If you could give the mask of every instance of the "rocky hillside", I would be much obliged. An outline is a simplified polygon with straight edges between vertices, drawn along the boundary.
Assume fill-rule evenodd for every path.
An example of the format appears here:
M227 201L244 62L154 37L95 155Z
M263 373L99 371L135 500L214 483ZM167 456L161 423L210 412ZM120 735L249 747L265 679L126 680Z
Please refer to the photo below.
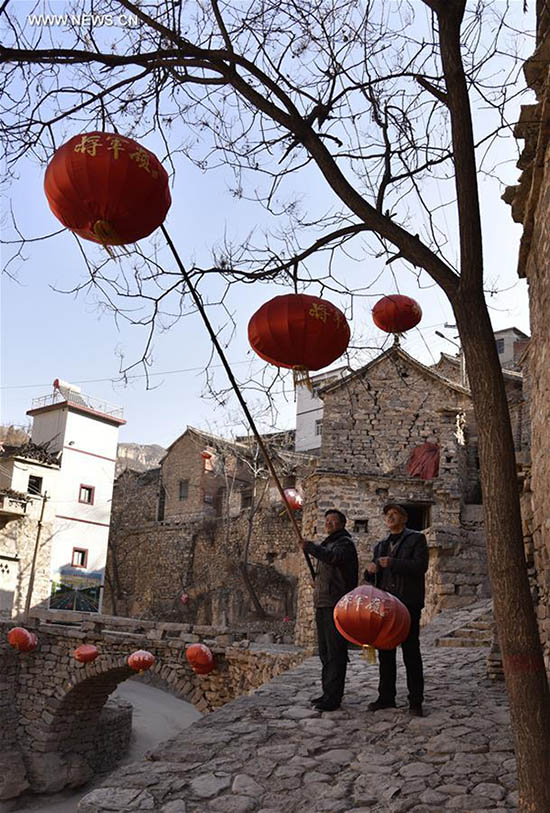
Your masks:
M165 453L165 449L159 445L153 444L121 443L118 445L117 458L116 475L127 468L137 471L145 471L156 467Z

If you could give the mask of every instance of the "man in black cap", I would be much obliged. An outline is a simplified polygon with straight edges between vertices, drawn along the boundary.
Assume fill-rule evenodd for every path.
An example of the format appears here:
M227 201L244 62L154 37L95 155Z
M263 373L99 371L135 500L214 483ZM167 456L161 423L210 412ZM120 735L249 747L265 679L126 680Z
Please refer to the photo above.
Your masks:
M347 518L340 510L330 509L325 512L325 527L327 536L320 545L304 539L302 544L303 550L318 560L314 585L314 602L320 659L322 664L322 696L311 699L314 707L321 711L334 711L340 707L344 689L348 658L347 652L348 642L337 630L333 617L334 607L342 596L357 587L358 577L358 558L354 542L345 527Z
M406 509L398 503L390 502L385 505L383 509L385 523L389 531L388 536L376 544L373 554L373 560L368 566L364 574L367 581L399 598L408 609L411 617L411 625L408 637L401 645L407 678L409 711L412 715L423 716L424 682L419 640L420 615L424 604L425 589L424 576L428 567L428 548L424 534L406 527L408 515ZM379 697L367 707L372 711L395 707L396 685L396 649L390 650L379 650Z

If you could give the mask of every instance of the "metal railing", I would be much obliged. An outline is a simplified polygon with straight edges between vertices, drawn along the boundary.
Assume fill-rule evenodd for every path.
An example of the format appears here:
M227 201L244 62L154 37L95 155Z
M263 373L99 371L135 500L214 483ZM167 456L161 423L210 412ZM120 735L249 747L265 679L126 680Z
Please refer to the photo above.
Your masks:
M32 399L32 409L36 409L60 403L67 403L85 407L94 411L114 417L123 419L123 408L102 399L97 398L78 392L71 392L63 394L56 389L52 394Z

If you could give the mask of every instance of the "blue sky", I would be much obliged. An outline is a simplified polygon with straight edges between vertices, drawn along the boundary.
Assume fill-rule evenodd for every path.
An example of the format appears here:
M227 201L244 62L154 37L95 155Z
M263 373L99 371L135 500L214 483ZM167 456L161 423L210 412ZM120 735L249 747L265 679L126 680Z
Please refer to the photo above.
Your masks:
M203 368L210 355L210 342L197 314L187 316L169 330L155 337L150 382L154 388L148 391L140 368L126 386L119 381L121 351L128 363L140 357L144 340L144 331L114 322L112 314L102 311L93 297L57 294L52 288L69 289L86 278L86 270L74 239L67 231L51 239L27 245L23 259L10 267L18 279L3 276L1 286L1 418L4 423L24 424L32 399L50 393L55 377L78 383L86 393L124 406L127 425L121 430L120 440L168 445L190 424L222 433L243 432L236 404L230 399L223 409L204 396ZM223 169L205 173L188 163L180 163L173 192L173 203L166 222L185 263L208 260L212 244L220 244L227 234L237 241L267 221L255 204L235 200L229 190L229 179ZM480 178L483 212L486 280L504 291L488 300L494 329L516 326L529 333L526 283L517 279L516 266L521 227L513 223L509 207L499 199L504 186L495 179ZM403 347L426 364L437 360L440 351L452 352L454 347L433 334L454 318L443 294L427 279L421 278L421 288L412 274L395 264L400 292L416 297L425 313L419 329L412 330ZM49 209L42 188L44 167L28 160L19 166L19 175L11 188L11 204L23 234L34 237L58 230L58 223ZM238 377L246 378L250 370L260 372L262 365L249 349L246 334L248 319L264 301L284 290L274 286L247 285L234 289L227 303L238 326L227 353ZM352 327L356 339L371 347L382 347L387 338L374 327L369 313L378 296L395 291L393 278L387 272L372 290L372 296L355 309ZM512 138L499 145L499 178L508 183L517 183L517 146ZM383 268L384 259L371 259L363 264L351 263L344 270L350 281L373 280ZM279 396L278 427L283 428L294 425L292 385L288 381L286 396ZM314 174L308 174L304 202L326 195L323 182ZM266 400L258 390L246 395L253 408L261 410ZM4 240L12 237L8 211L4 208ZM212 308L212 318L220 325L225 317L220 308ZM213 299L218 289L214 280L205 288ZM215 368L216 382L223 386L225 379L221 369ZM143 144L157 152L154 139L144 138ZM162 253L163 263L172 263L167 253ZM366 362L376 351L363 354ZM450 339L457 331L445 330ZM1 250L6 262L9 249ZM332 295L335 304L345 304Z

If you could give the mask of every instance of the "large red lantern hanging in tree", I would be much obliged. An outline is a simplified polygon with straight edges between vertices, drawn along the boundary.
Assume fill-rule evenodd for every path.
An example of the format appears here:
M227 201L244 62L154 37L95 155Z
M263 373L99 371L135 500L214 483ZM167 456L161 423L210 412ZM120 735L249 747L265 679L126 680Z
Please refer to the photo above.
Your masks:
M149 669L155 662L155 658L153 654L144 650L137 650L128 657L127 662L129 667L140 674Z
M411 621L409 612L405 605L396 597L371 585L361 585L342 597L334 608L334 621L339 632L350 642L363 646L367 645L379 649L393 649L405 640L409 633Z
M314 371L328 366L345 352L350 338L350 329L343 313L328 301L305 294L288 294L275 297L263 305L251 318L248 327L248 337L251 346L262 359L280 367L302 370Z
M193 644L188 647L185 654L191 667L196 674L203 675L209 674L214 668L214 659L211 651L206 645L199 643Z
M386 332L391 333L402 333L416 326L420 321L422 317L422 311L419 304L412 298L402 295L395 294L386 296L379 300L375 305L372 311L373 320L377 327Z
M120 245L135 242L152 233L164 220L171 203L167 174L155 155L131 139L114 133L92 132L73 137L56 151L46 170L44 186L50 208L63 225L81 237L105 245Z
M10 645L19 651L24 652L28 652L33 650L36 648L38 641L36 634L27 630L22 627L15 627L9 631L7 638Z
M83 644L76 648L73 653L74 658L78 661L82 663L86 663L91 662L97 658L100 654L99 650L96 646L92 645Z

